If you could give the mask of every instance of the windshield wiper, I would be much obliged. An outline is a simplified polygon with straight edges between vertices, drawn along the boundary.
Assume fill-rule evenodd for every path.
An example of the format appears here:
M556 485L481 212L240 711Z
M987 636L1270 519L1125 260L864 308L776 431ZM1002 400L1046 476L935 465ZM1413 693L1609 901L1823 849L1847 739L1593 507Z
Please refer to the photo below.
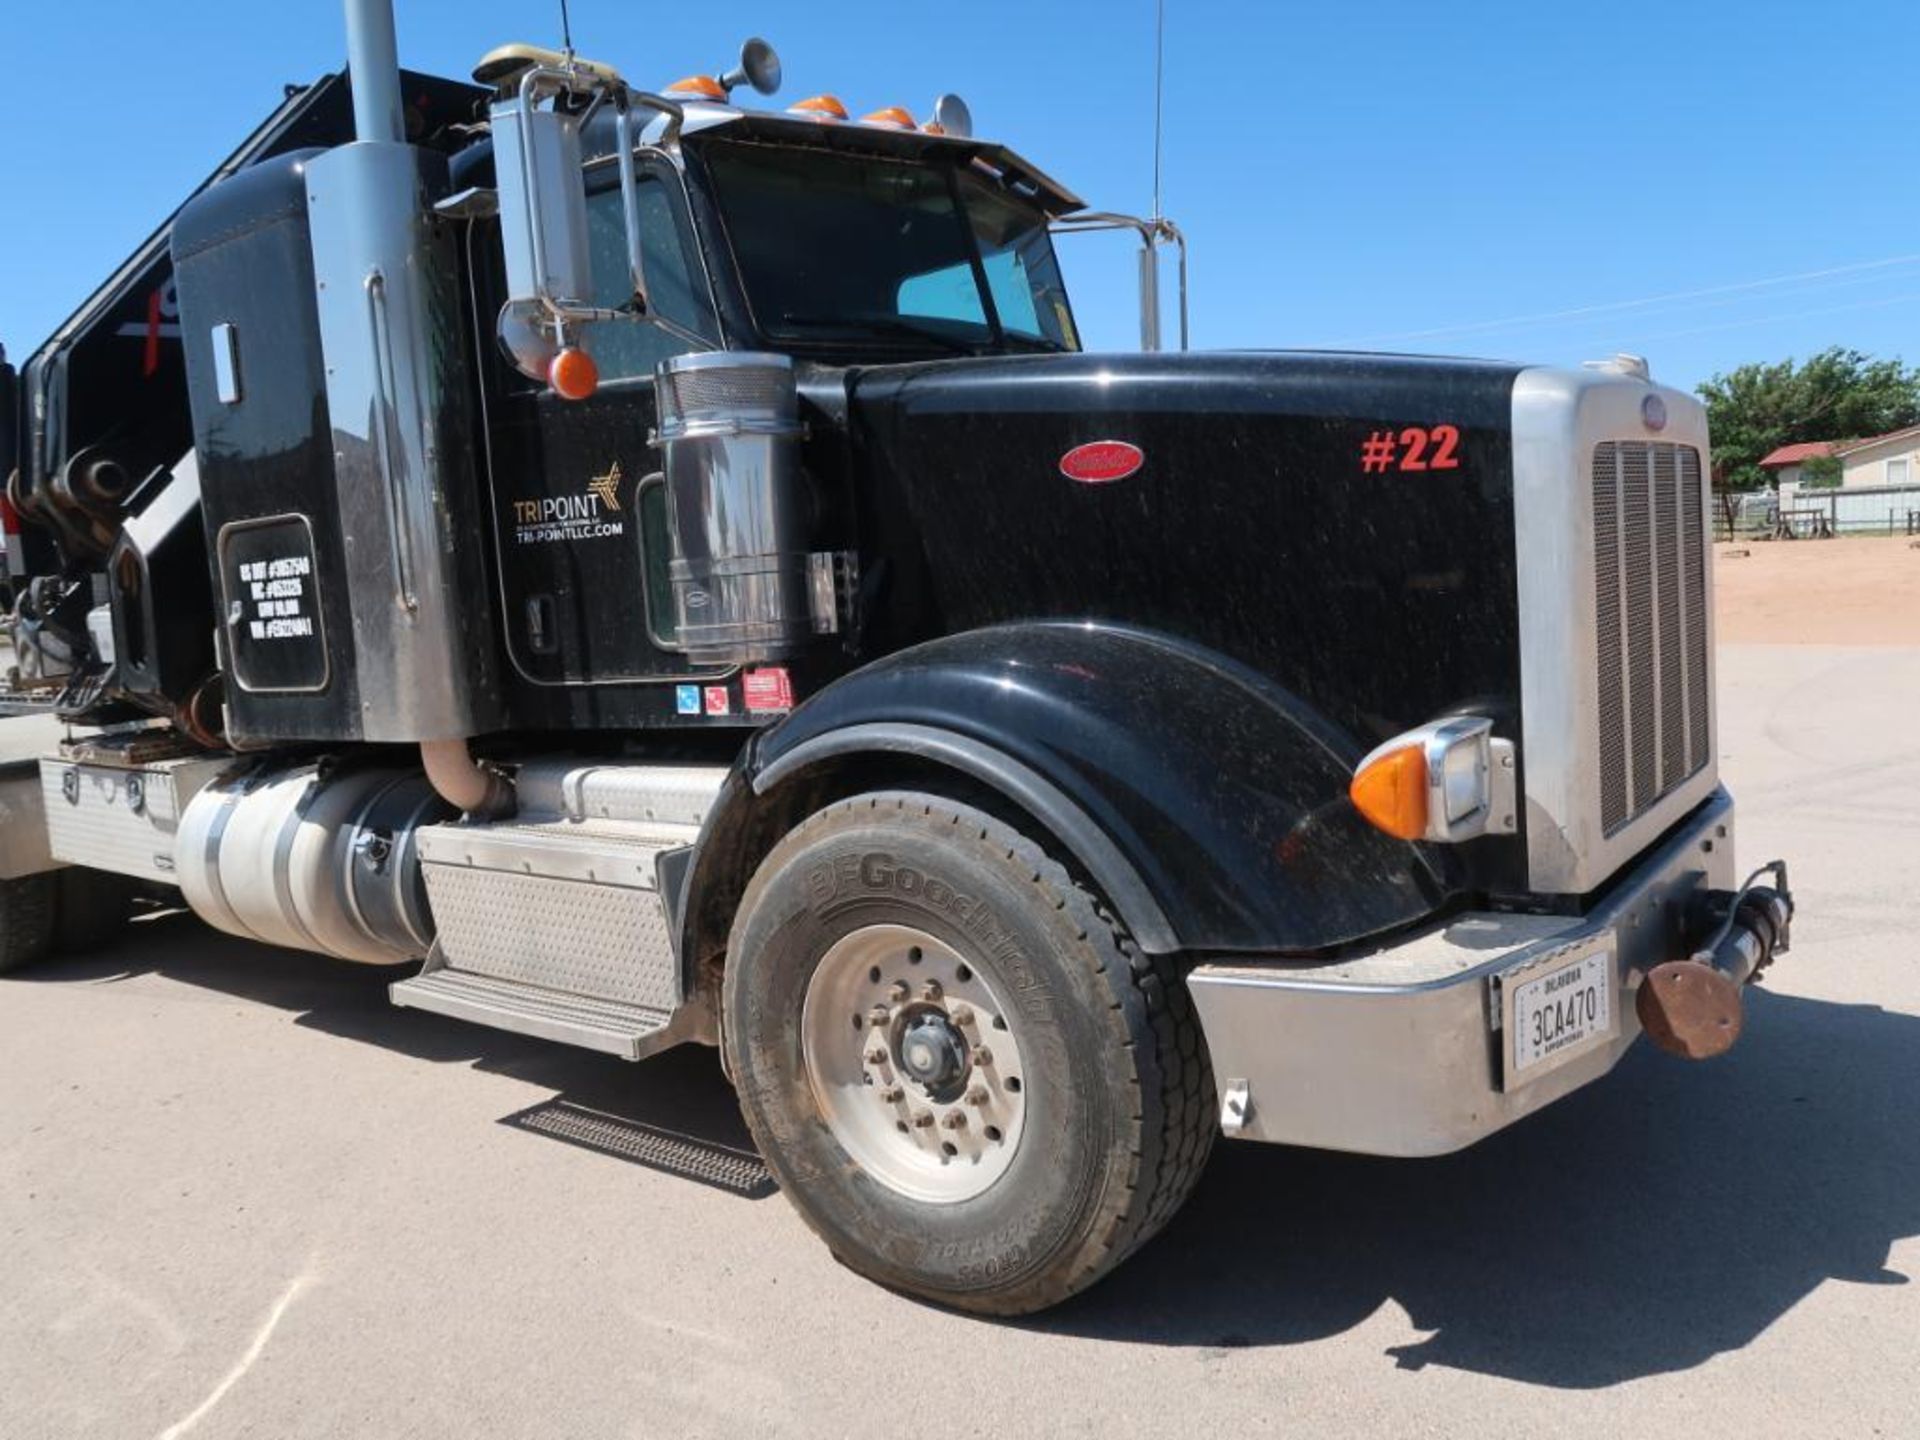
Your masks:
M849 331L906 336L930 342L958 355L979 356L982 352L979 343L966 341L915 324L894 315L856 313L839 315L812 315L787 312L780 317L784 323L812 328L830 327Z

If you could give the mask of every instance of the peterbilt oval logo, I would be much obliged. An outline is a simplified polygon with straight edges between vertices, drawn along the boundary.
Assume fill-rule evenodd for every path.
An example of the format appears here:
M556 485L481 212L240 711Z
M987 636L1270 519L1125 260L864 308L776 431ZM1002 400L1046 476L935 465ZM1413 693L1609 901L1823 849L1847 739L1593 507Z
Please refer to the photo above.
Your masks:
M1104 484L1126 479L1139 471L1145 463L1144 453L1138 447L1123 441L1106 440L1084 444L1068 452L1060 461L1060 472L1069 479L1088 484Z

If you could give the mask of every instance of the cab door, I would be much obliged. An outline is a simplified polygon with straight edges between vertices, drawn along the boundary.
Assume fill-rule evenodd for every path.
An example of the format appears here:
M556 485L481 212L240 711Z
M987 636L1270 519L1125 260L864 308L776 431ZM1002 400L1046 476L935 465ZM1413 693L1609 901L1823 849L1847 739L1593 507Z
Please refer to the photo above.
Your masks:
M652 378L659 361L691 349L719 347L711 293L691 227L683 182L669 164L643 161L638 179L645 268L651 306L685 334L638 320L589 326L583 344L599 366L600 389L584 401L566 401L496 357L498 380L490 428L491 480L507 649L513 669L524 682L547 687L665 684L693 673L674 648L664 488L647 482L658 466L648 438L658 419ZM587 170L587 205L596 307L617 308L629 303L622 197L611 163Z

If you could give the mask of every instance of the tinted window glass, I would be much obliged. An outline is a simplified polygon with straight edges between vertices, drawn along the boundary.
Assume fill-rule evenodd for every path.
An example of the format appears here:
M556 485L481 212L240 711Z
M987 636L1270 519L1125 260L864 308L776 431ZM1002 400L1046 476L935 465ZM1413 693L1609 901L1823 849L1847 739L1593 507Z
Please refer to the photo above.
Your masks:
M1015 201L964 171L958 178L963 202L981 253L991 295L1002 327L1014 335L1047 341L1070 350L1080 348L1046 220L1030 208Z
M656 313L697 334L711 336L715 329L708 300L685 251L669 195L660 180L642 177L639 188L644 263L650 301ZM652 375L659 361L694 348L689 342L658 326L636 322L604 322L591 327L586 344L599 366L603 380ZM596 307L621 308L631 301L622 197L617 186L588 195L589 245Z
M880 341L967 353L1011 339L1024 347L1073 348L1072 331L1043 213L944 163L768 145L708 142L708 163L726 216L730 241L760 329L772 340L786 342ZM1002 325L996 330L975 266L976 249L986 261L987 284Z

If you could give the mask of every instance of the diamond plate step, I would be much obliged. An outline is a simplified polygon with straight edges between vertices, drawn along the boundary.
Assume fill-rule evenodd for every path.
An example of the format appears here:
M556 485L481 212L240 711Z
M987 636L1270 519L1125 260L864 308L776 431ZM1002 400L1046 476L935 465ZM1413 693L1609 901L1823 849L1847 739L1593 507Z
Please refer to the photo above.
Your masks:
M420 975L390 986L392 1003L637 1061L677 1042L669 1012L639 1005L585 998L534 985L433 966L432 959Z
M661 857L685 849L693 837L690 827L604 820L582 822L516 820L489 825L446 824L421 828L416 839L442 957L451 970L577 997L671 1012L681 1001L680 972L655 870Z

